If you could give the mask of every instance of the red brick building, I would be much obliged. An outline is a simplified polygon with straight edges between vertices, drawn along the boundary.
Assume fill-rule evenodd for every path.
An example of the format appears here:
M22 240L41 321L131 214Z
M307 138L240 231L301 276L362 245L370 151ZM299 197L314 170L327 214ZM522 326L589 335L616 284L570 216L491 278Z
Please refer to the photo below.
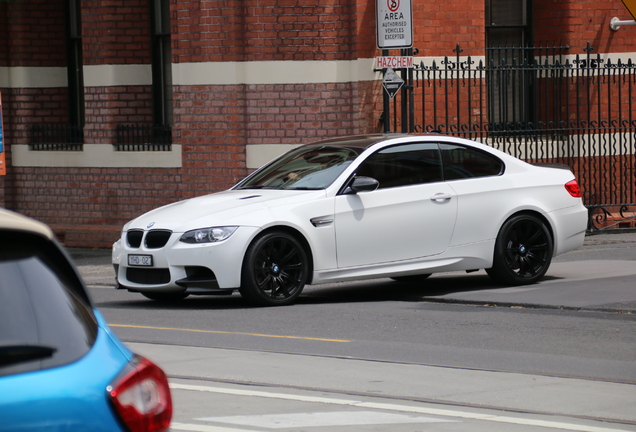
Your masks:
M376 46L376 4L374 0L225 0L102 0L87 2L76 0L7 0L0 2L0 89L4 114L4 141L7 175L0 177L0 205L48 222L68 246L108 247L117 238L124 221L164 203L228 188L247 173L291 146L330 136L382 131L383 92L381 73L374 71L374 58L382 53ZM486 48L499 44L568 46L567 55L585 54L586 45L605 58L636 59L636 26L610 30L611 18L631 19L620 0L500 0L431 2L412 1L413 39L417 63L454 55L453 49L461 45L461 57L486 58Z

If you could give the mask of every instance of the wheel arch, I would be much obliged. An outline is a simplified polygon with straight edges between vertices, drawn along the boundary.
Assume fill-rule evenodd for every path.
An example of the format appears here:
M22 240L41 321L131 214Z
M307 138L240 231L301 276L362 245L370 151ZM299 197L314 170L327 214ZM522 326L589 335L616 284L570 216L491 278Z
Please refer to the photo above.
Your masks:
M260 232L252 239L247 248L261 237L269 233L278 231L279 232L284 232L292 236L299 241L307 255L309 268L307 284L311 284L313 280L314 259L310 245L305 236L298 230L292 227L285 225L274 225L268 227ZM241 269L245 264L245 255L244 253Z
M544 214L539 211L532 209L524 209L515 212L508 216L503 222L500 226L500 230L506 222L507 222L514 217L521 215L530 215L536 217L544 223L548 231L552 241L553 245L552 244L553 254L556 252L556 239L552 222Z

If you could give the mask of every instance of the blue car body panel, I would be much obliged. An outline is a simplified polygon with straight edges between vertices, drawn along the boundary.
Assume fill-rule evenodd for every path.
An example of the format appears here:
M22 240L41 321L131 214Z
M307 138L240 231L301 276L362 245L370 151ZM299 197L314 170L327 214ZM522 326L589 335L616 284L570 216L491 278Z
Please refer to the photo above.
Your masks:
M63 366L22 374L0 377L0 431L59 432L76 432L123 431L122 427L115 418L109 403L106 389L133 357L133 353L114 335L99 312L95 311L99 329L95 343L86 355L74 362Z

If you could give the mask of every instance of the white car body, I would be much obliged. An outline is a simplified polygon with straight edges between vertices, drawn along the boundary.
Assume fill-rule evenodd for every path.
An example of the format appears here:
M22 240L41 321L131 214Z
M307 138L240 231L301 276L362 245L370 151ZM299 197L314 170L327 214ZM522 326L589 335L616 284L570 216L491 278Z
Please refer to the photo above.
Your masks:
M491 269L498 235L507 219L519 214L533 214L543 222L550 233L552 245L550 258L582 246L587 222L587 212L580 197L570 195L563 185L575 179L568 169L533 166L485 145L463 139L438 135L363 136L349 138L372 142L325 188L316 190L264 189L240 189L242 183L229 190L170 204L141 215L124 226L121 239L113 245L113 259L120 287L152 297L152 293L208 294L230 292L243 286L242 276L248 247L263 233L273 229L291 234L305 249L310 271L303 283L311 284L385 277L399 277L462 270ZM504 164L502 174L393 187L347 194L342 192L364 159L375 152L399 145L430 142L461 146L492 155ZM227 239L218 242L184 243L180 239L185 232L206 227L238 227ZM159 248L146 244L147 234L153 231L164 230L170 234L166 244ZM143 239L136 248L127 241L127 234L134 230ZM154 279L153 272L162 272L162 280ZM337 140L326 140L324 145L335 145Z

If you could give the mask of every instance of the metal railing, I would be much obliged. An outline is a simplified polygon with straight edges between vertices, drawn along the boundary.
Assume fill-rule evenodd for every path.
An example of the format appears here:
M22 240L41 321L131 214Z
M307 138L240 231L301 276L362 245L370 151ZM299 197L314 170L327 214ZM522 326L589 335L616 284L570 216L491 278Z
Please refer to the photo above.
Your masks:
M38 124L31 126L29 133L29 149L37 151L55 150L58 151L82 151L84 139L83 128L78 125L56 124Z
M172 143L172 127L163 125L127 125L121 124L116 126L116 141L114 145L117 151L170 151Z
M409 100L406 105L394 99L392 117L394 131L404 130L404 123L409 122L407 130L414 132L436 131L483 142L529 162L551 162L567 164L578 177L590 215L589 232L611 228L635 228L636 222L636 65L630 57L625 60L593 55L589 44L581 51L585 54L566 55L570 48L562 46L544 47L526 47L522 49L498 49L486 52L486 57L477 60L469 56L460 57L462 49L457 46L452 57L445 57L441 62L421 63L414 68L412 82L407 81L403 91L396 99Z

